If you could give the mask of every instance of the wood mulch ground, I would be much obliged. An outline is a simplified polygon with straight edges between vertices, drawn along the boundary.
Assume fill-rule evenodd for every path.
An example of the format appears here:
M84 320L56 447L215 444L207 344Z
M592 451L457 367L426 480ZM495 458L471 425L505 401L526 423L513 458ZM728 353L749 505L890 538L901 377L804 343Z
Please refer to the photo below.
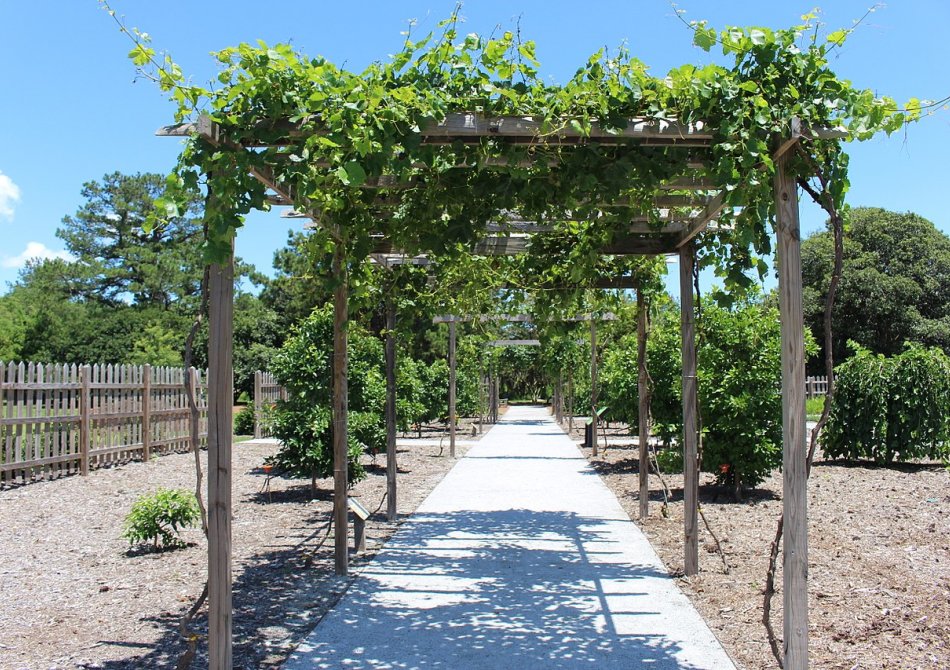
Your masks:
M950 669L950 473L938 463L885 467L868 464L817 460L809 483L810 667L833 670L886 669ZM677 580L740 667L752 670L777 667L768 645L762 619L762 594L769 552L781 507L782 475L776 472L740 504L711 485L712 477L703 474L700 501L712 529L720 537L731 571L726 575L712 539L700 523L700 576ZM683 476L670 474L665 477L673 493L666 518L661 513L660 481L651 475L651 517L638 521L638 453L634 446L612 447L590 461L633 519L640 525L673 575L683 574ZM774 626L781 637L781 590L773 600ZM781 567L776 580L781 587Z
M158 554L129 554L121 533L122 519L137 496L162 486L191 488L194 480L192 455L173 455L152 460L0 492L0 669L97 668L173 668L184 647L176 623L202 588L207 553L199 530L187 530L188 549ZM854 670L874 668L950 669L950 474L937 464L888 468L818 461L809 484L811 667ZM277 479L263 492L262 460L276 448L268 444L243 443L235 446L234 481L235 668L275 668L351 583L332 574L332 533L327 537L331 481L322 480L317 498L311 499L307 480ZM731 572L726 576L707 532L701 531L700 576L678 581L741 668L775 668L761 622L761 592L769 547L781 505L781 479L777 472L740 504L707 485L701 489L702 507L725 549ZM433 441L440 433L433 428L417 446L399 448L401 518L412 512L453 464ZM651 517L640 524L673 575L682 574L682 476L666 476L673 493L666 518L661 513L659 480L651 476ZM612 445L591 462L634 520L638 513L636 448ZM374 463L367 457L370 476L353 491L371 510L384 509L385 469L382 455ZM370 550L355 561L362 565L393 529L378 512L369 523ZM459 456L465 453L472 428L460 428ZM777 594L775 626L781 632L781 593ZM196 621L196 630L204 633L204 613ZM623 436L623 427L611 426L611 436ZM207 665L201 654L195 667Z
M137 497L162 487L194 489L194 455L178 454L55 480L0 491L0 669L105 668L112 669L173 668L185 647L177 629L178 621L200 592L206 575L206 543L199 529L189 529L183 534L190 547L162 553L129 553L127 542L121 536L124 517ZM314 626L352 581L333 576L332 532L327 536L331 507L332 480L321 480L316 498L311 498L309 479L273 479L264 491L263 459L277 450L274 444L247 442L235 444L233 465L234 635L234 668L275 668ZM421 444L398 448L398 512L403 519L414 511L455 462L448 457L447 439L442 449L430 439L438 434L428 432ZM365 457L369 476L351 493L374 513L368 524L369 550L355 558L355 566L365 564L396 526L385 521L385 456ZM470 421L460 427L460 441L472 441ZM194 629L206 633L206 612L199 613ZM202 644L195 667L207 667ZM463 456L468 446L459 444L456 455Z

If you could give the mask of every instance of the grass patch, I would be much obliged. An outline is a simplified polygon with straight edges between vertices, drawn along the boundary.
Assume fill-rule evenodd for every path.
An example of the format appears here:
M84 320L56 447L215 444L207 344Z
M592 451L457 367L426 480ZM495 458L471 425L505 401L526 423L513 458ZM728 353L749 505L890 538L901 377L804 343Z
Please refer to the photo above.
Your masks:
M818 421L821 415L824 406L825 396L819 396L807 399L806 400L806 417L808 421Z

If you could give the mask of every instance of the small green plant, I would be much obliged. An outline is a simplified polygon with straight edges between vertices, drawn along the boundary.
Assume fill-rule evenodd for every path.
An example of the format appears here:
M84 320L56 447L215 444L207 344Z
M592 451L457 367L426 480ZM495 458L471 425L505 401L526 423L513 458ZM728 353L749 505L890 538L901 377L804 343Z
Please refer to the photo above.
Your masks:
M151 542L153 550L157 550L161 547L168 548L176 548L184 546L179 534L181 528L193 526L198 521L200 514L196 498L192 492L181 489L170 489L160 488L153 494L142 496L135 502L125 520L123 535L130 543L130 547L136 544Z
M665 474L682 473L684 469L683 466L683 457L682 450L678 448L661 449L656 452L656 461L662 473Z
M255 424L255 411L253 405L246 405L235 415L234 422L234 435L253 435Z

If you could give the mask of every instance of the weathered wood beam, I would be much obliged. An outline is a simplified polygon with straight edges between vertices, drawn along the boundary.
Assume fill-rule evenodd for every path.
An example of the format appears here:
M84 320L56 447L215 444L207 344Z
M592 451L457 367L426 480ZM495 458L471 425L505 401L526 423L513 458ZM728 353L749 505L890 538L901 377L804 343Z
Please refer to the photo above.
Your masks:
M231 455L233 424L232 410L233 400L233 366L232 362L234 269L232 248L231 256L223 263L212 264L209 269L209 311L208 432L208 591L209 613L209 669L214 670L229 670L232 666L232 554L231 550L232 518L232 498Z
M777 261L781 331L783 437L783 595L784 601L783 634L785 657L784 670L808 670L808 557L805 384L800 225L796 181L787 168L788 154L781 154L775 164L774 186L777 240Z
M663 225L659 227L654 225L652 220L648 217L635 217L623 226L623 233L634 235L682 235L690 234L694 236L707 226L708 220L701 225L697 222L697 218L670 213L665 215L661 215L659 219ZM555 232L557 229L554 223L541 224L531 221L514 220L509 222L486 224L486 231L490 233L533 234L543 234ZM696 227L700 228L693 232Z
M633 142L678 143L682 146L710 146L714 139L713 129L702 123L687 124L661 119L631 118L624 129L603 129L597 121L592 124L589 134L582 133L566 122L560 127L545 128L540 121L525 117L487 117L473 112L451 113L441 122L430 122L422 127L419 134L429 141L441 140L447 142L457 139L488 137L510 139L530 138L531 144L548 143L577 143L585 141L593 143L627 144ZM245 129L250 135L265 131L272 137L265 140L250 138L242 143L247 147L284 146L311 135L320 134L319 130L303 132L300 124L284 120L269 120ZM202 114L197 121L174 124L161 127L154 134L165 137L183 137L205 132L212 126L219 133L218 125ZM848 138L848 132L842 128L810 128L802 128L802 134L810 138L828 140ZM315 116L303 121L312 122Z
M597 410L598 388L597 374L598 370L597 361L597 336L596 321L590 320L590 339L591 353L590 366L591 388L590 403L591 401L591 441L592 457L598 456L598 438L597 434L598 420Z
M395 339L396 317L396 310L395 301L392 293L395 287L390 286L385 299L386 324L385 347L386 399L385 410L386 436L387 520L391 522L396 521L397 513L397 461L396 438L397 417L396 412L396 343Z
M540 284L535 288L542 288L545 290L570 290L591 288L595 289L614 290L626 290L635 289L639 282L633 277L617 277L615 278L599 278L576 284L566 284L560 285ZM522 284L514 285L503 283L493 286L498 289L525 288L529 290L536 287L526 286Z
M513 323L532 323L538 320L535 316L528 314L491 314L474 316L470 315L453 315L438 315L433 318L433 324L457 322L471 322L478 321L483 323L487 322L498 321ZM569 322L610 321L615 321L619 319L613 312L606 312L602 314L580 314L570 317L551 317L548 321Z
M790 132L786 137L782 139L773 153L773 161L783 156L799 142L802 136L802 126L800 118L796 116L790 120Z
M647 350L647 307L641 286L636 287L637 319L638 365L638 412L639 504L639 515L642 520L649 516L649 474L648 445L650 433L650 397L649 380L646 356Z
M519 346L541 346L540 340L536 339L504 339L502 340L493 340L488 342L486 346L496 347Z
M707 204L702 212L690 222L682 233L679 240L676 244L676 248L681 248L692 240L699 234L708 227L709 223L720 214L725 207L725 192L720 192Z
M715 136L703 123L685 124L658 119L638 118L629 120L623 129L605 129L597 122L592 123L588 133L581 132L565 122L561 127L552 127L532 118L524 117L488 117L475 113L449 113L443 121L424 126L420 133L429 143L437 140L452 141L467 138L494 137L516 142L530 140L532 144L545 143L555 144L573 141L595 141L601 143L626 143L632 141L659 141L671 143L679 142L699 146L708 146Z
M344 244L336 243L332 263L333 276L339 281L333 293L333 310L332 419L333 474L334 478L333 514L335 538L334 547L334 562L336 575L343 576L348 575L348 505L347 496L348 474L348 393L347 364L348 279Z
M456 422L457 424L456 412L456 320L448 321L449 335L449 349L448 353L449 365L449 382L448 397L450 444L450 457L455 459L456 453Z
M716 190L721 187L708 177L698 176L685 176L676 178L666 182L662 183L658 186L658 190L663 191L679 190L706 191Z
M601 248L601 253L607 255L657 255L676 252L676 236L658 237L637 237L621 238ZM513 235L508 236L488 236L477 242L471 247L474 255L494 256L523 254L529 250L530 238Z
M695 261L695 245L691 242L680 248L681 335L682 361L683 454L684 460L684 573L688 576L697 574L699 570L698 551L698 456L697 379L693 284L693 269Z
M390 268L401 265L410 265L424 267L430 266L434 262L424 255L391 254L381 253L371 253L369 256L371 262L386 268Z

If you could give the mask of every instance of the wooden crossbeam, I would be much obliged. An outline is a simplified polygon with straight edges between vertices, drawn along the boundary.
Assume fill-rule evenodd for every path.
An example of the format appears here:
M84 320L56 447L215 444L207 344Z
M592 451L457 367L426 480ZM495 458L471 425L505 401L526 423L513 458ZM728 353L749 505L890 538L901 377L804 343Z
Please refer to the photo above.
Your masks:
M535 316L528 314L490 314L486 315L439 315L433 318L433 324L456 322L486 322L499 321L511 323L533 323L539 320ZM546 320L552 321L569 322L608 321L615 321L619 318L613 312L606 312L602 314L594 314L588 313L567 317L558 318L552 317Z
M605 129L596 121L591 124L587 134L566 123L557 128L529 117L486 117L476 113L458 113L447 115L443 121L425 126L419 131L425 143L435 144L471 140L479 140L484 137L502 138L509 144L549 144L553 145L594 143L603 144L628 144L634 142L644 145L659 146L671 145L705 147L711 145L714 136L703 123L685 124L659 119L637 118L628 120L626 127L619 129Z
M675 253L680 235L635 235L617 240L602 247L599 251L604 255L630 256L645 255L651 256ZM470 253L477 256L507 256L524 254L529 251L530 237L521 235L499 236L487 236L470 246ZM393 247L392 243L385 239L378 238L371 253L376 254L401 254L400 250Z
M633 118L628 120L625 128L605 129L595 120L586 134L567 123L560 126L553 126L529 117L486 117L474 112L450 113L441 121L434 121L422 126L418 133L427 144L448 144L459 141L478 141L486 137L502 139L508 144L549 145L568 145L587 144L698 147L703 148L712 146L715 136L712 128L701 122L683 124L675 121L651 118ZM245 147L284 146L321 131L317 130L302 131L300 123L293 123L287 120L273 120L256 124L248 130L253 133L263 130L273 137L267 140L250 139L239 143ZM198 134L220 141L222 136L220 127L203 114L197 121L163 126L155 135L167 137L180 137ZM785 150L801 137L824 140L847 138L848 132L841 128L806 128L795 118L791 125L791 133L787 136ZM501 164L498 159L490 159L486 164ZM310 124L312 117L303 121Z
M633 218L622 228L627 234L662 234L683 233L688 230L694 219L685 215L675 216L668 214L659 218L663 225L659 227L653 224L650 217L642 216ZM486 224L486 231L490 233L512 233L535 234L551 233L556 231L555 223L542 224L532 221L513 220L508 222Z
M540 340L536 339L505 339L501 340L495 340L487 342L487 346L497 347L516 346L540 346L541 344Z
M693 219L682 233L679 240L675 245L677 249L694 239L697 235L708 227L709 223L721 213L725 206L725 199L724 192L721 192L707 204L702 213Z
M410 265L426 267L432 264L432 261L424 255L420 255L412 256L404 254L395 254L373 253L370 257L371 262L386 268L391 268L400 265Z
M709 146L714 138L713 132L702 122L683 124L665 119L633 118L628 120L625 128L605 129L596 121L591 124L589 133L581 132L566 122L557 128L529 117L506 116L502 117L486 117L476 112L450 113L441 121L433 121L421 127L419 133L428 143L451 142L468 138L493 137L503 138L512 142L549 143L553 144L587 142L618 144L635 141L666 145L675 144L682 146ZM274 138L266 142L266 146L280 146L314 133L301 131L301 124L281 120L260 123L249 129L256 133L262 130L270 131ZM187 122L163 127L157 134L161 136L187 136L200 131L206 117L202 115L197 122ZM249 143L244 146L256 146Z

